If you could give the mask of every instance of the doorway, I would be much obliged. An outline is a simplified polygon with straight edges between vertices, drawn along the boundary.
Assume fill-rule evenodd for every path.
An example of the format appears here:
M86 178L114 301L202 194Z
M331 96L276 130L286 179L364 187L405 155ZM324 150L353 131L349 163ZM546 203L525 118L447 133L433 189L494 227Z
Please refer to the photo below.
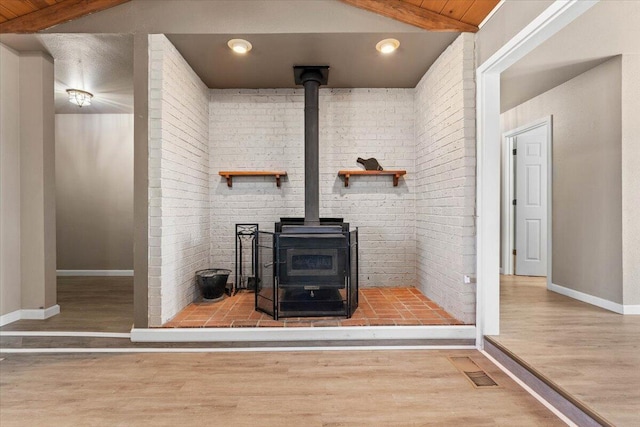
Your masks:
M503 174L502 255L503 275L550 276L551 253L552 155L552 117L549 116L529 124L509 131L503 134Z
M477 342L482 345L484 335L498 335L500 330L500 278L499 274L500 254L500 163L500 74L512 65L597 3L597 1L574 1L556 1L481 65L476 69L477 81L477 90L476 94L478 130L477 141L477 242L476 283L477 303L476 312Z

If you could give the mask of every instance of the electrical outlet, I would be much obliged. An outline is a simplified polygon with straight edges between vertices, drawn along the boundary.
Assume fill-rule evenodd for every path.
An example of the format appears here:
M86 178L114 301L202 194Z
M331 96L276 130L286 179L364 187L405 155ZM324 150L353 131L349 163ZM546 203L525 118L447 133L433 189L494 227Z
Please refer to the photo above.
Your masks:
M476 283L476 278L468 275L464 275L464 283L467 284Z

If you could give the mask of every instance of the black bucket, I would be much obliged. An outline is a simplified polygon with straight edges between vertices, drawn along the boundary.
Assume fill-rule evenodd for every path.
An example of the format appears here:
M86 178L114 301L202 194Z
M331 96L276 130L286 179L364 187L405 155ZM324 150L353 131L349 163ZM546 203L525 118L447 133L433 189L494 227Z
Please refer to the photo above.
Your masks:
M215 300L220 299L224 296L227 280L232 270L224 269L206 269L204 270L200 270L196 272L196 280L201 293L204 300Z

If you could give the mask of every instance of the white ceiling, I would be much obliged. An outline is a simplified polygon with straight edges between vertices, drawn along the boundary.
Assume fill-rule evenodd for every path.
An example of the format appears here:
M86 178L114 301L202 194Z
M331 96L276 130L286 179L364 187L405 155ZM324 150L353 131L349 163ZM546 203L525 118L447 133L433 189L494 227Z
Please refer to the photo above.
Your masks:
M340 3L320 0L306 3L309 7L295 9L296 19L281 20L279 14L291 13L288 1L203 2L152 2L136 1L53 28L61 33L30 35L0 34L0 42L20 51L45 50L56 59L56 111L60 113L131 113L133 108L132 57L132 36L127 34L72 34L64 31L115 31L133 26L143 17L146 26L166 26L171 39L208 85L214 87L291 87L293 83L291 65L326 64L331 65L330 86L339 87L412 87L457 33L429 33ZM572 78L618 54L640 53L640 1L603 0L502 74L502 112ZM71 87L89 90L96 95L92 106L79 108L67 102L65 90ZM255 46L247 57L239 58L226 48L226 40L238 36L246 36ZM401 41L400 50L390 57L383 57L371 47L379 40L392 35ZM170 19L171 13L177 13L185 4L203 8L215 6L216 16L208 9L197 15L192 26L188 20ZM343 21L346 15L357 31L339 32L349 24ZM209 32L202 30L207 24L204 15L214 16ZM248 27L269 31L259 33L248 31ZM229 32L231 27L245 30L240 33ZM326 16L318 16L319 9L328 11ZM211 34L192 34L194 29ZM300 31L304 26L317 32ZM275 21L282 33L275 33Z
M133 113L133 37L128 35L84 34L61 34L15 35L8 34L0 36L0 42L19 51L31 51L36 50L48 52L54 59L55 87L55 103L56 113L100 113L104 114ZM66 90L70 88L81 89L95 94L91 105L80 108L68 102Z
M284 88L295 87L292 66L297 65L330 65L328 87L365 88L414 88L430 66L458 35L458 33L430 32L424 31L412 33L272 34L253 34L249 35L227 34L193 34L167 35L170 40L208 87L213 88ZM227 40L238 37L247 38L254 47L246 56L236 54L227 47ZM376 42L389 37L396 37L400 42L399 50L384 56L375 49Z
M253 49L245 56L235 54L227 46L227 40L240 36L236 34L195 34L167 35L207 86L214 88L272 88L295 87L292 69L293 65L327 65L331 66L328 87L414 87L430 66L459 34L421 31L405 33L263 34L239 35L252 41ZM1 35L0 42L19 51L41 50L47 52L55 59L55 99L56 113L133 113L133 37L129 35L99 34L39 34L35 35ZM70 88L83 89L94 94L92 105L80 108L68 102L66 91ZM399 49L390 55L383 55L375 50L375 44L386 37L395 37L401 41Z
M154 1L134 0L125 4L54 27L38 35L0 35L0 42L20 51L42 50L51 54L55 60L56 108L57 113L131 113L133 108L132 33L166 33L207 85L220 88L293 87L292 65L312 64L330 65L330 87L413 87L435 59L459 33L428 32L333 0L308 0L297 2L289 0L226 0L206 1L174 0ZM80 108L68 103L65 90L72 87L87 90L95 94L92 106ZM245 58L234 55L226 46L227 40L239 36L247 37L255 47ZM385 58L375 50L375 43L386 37L395 37L401 41L400 50Z
M506 111L569 80L617 55L624 54L640 54L640 1L603 0L594 6L502 74L501 79L501 111Z

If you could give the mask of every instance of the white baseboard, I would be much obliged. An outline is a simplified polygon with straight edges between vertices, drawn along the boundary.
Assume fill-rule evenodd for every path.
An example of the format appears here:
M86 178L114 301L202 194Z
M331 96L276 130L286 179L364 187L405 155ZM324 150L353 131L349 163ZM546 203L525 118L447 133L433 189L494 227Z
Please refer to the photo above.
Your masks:
M145 329L137 328L131 329L131 342L201 342L292 341L331 340L378 340L423 339L446 340L454 339L475 340L476 328L471 325L462 325L446 326L405 326L339 327L264 328L151 328Z
M133 276L133 270L57 270L57 276Z
M637 305L624 305L623 308L623 314L628 315L640 315L640 304L635 304Z
M56 315L60 313L60 305L55 305L45 309L25 309L17 310L13 312L0 316L0 327L19 320L44 320Z
M250 346L244 347L179 347L173 348L135 347L115 348L117 347L96 348L0 348L0 354L40 354L63 353L69 354L98 353L116 353L120 354L135 353L238 353L261 352L265 353L282 352L323 352L332 351L336 352L355 351L367 352L376 351L400 351L421 350L425 351L442 350L477 350L474 345L447 346L427 345L422 346L418 345L404 346L395 345L391 346L380 345L376 346L329 346L325 347L309 346L260 347Z
M8 313L4 315L0 316L0 327L1 327L19 320L21 319L21 310L15 310L15 311Z
M50 307L45 309L21 309L21 320L44 320L49 318L60 313L60 306L56 304L56 305Z
M86 332L63 331L0 331L0 336L7 337L78 337L101 338L124 338L129 339L131 334L129 333L103 332L92 332L84 331Z
M562 286L550 283L548 289L555 292L586 303L620 314L629 315L636 314L640 314L640 305L624 305L578 291Z

